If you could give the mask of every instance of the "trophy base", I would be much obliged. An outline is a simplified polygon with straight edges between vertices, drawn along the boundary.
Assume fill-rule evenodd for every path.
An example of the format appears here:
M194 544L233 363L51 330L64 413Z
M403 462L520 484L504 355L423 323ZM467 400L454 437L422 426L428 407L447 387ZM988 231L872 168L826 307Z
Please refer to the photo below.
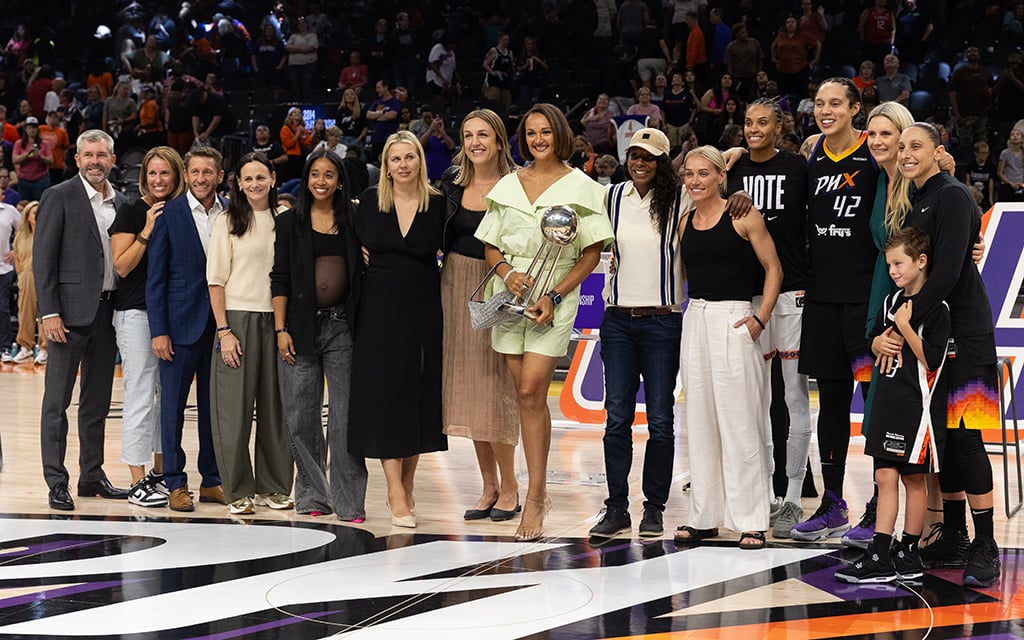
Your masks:
M527 305L508 303L501 306L501 310L512 315L534 319L536 317L533 313L529 311Z

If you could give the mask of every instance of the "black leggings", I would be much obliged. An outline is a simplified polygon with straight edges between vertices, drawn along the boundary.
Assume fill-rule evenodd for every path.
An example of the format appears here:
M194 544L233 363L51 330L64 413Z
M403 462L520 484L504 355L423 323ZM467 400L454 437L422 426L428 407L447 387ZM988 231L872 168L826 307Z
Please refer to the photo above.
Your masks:
M819 394L819 412L817 424L817 433L819 452L822 468L823 483L826 490L831 490L837 497L842 498L846 462L850 437L850 409L853 396L853 379L819 379L817 383ZM862 394L866 399L869 383L861 383Z
M984 495L993 491L992 468L984 444L980 430L963 428L962 422L960 428L947 430L945 448L939 475L940 488L943 493L957 493L963 491L972 495Z

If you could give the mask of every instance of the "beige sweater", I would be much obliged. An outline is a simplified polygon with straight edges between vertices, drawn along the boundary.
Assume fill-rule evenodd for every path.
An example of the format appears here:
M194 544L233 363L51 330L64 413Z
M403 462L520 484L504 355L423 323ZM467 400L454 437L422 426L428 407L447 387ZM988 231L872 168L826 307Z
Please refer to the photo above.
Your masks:
M273 267L274 257L275 223L271 211L254 211L254 220L246 234L240 237L229 233L228 214L221 215L215 221L210 240L207 268L208 284L223 286L225 290L226 310L238 311L271 312L272 307L269 275Z

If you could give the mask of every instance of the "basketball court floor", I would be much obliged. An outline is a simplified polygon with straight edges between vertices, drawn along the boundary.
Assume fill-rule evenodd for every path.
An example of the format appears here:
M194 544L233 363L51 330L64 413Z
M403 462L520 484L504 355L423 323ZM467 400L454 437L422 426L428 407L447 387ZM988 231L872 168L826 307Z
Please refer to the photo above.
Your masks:
M663 539L642 540L635 536L641 513L639 446L631 480L634 533L597 546L587 537L605 498L600 426L571 423L560 414L556 396L550 398L555 418L549 481L553 504L541 542L519 544L511 538L519 521L467 523L461 514L477 500L480 489L471 442L452 437L449 452L422 456L416 486L418 529L393 528L386 513L381 466L371 460L366 523L358 525L260 508L254 516L230 516L223 505L199 504L192 515L133 506L126 502L77 497L74 513L50 511L40 465L38 422L43 367L3 365L0 375L2 466L0 486L0 638L206 639L432 638L500 640L518 638L785 639L864 638L893 639L1024 639L1024 534L1019 516L1008 519L1003 511L1002 462L993 455L996 479L996 531L1003 567L1002 580L990 589L963 588L957 570L929 571L919 583L858 586L835 583L832 573L853 555L834 542L815 544L770 539L766 551L740 551L731 532L699 548L676 548L671 530L687 521L685 426L679 428L674 482ZM870 493L870 462L855 441L846 477L852 522L858 518ZM107 428L106 472L115 485L128 486L128 468L119 462L121 378ZM75 483L77 451L73 404L67 462ZM185 451L194 454L197 442L187 423ZM809 515L817 506L816 498L802 504ZM635 429L635 443L643 444L647 432Z

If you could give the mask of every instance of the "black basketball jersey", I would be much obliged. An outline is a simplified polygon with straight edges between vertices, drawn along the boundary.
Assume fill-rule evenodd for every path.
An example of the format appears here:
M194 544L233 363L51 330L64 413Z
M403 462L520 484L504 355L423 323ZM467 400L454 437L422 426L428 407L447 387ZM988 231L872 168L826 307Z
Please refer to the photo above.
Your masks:
M805 160L799 155L786 151L779 151L771 159L761 162L752 161L748 154L738 161L729 172L727 189L730 194L743 190L751 196L754 206L761 212L768 230L775 244L783 271L782 292L806 290L808 277L807 240L807 170ZM763 269L755 291L759 295L763 287Z
M838 303L866 303L869 298L874 267L878 252L873 242L869 224L878 188L878 168L868 149L866 131L862 133L857 143L837 155L828 149L822 135L807 163L807 171L810 263L811 267L807 296L815 301Z

